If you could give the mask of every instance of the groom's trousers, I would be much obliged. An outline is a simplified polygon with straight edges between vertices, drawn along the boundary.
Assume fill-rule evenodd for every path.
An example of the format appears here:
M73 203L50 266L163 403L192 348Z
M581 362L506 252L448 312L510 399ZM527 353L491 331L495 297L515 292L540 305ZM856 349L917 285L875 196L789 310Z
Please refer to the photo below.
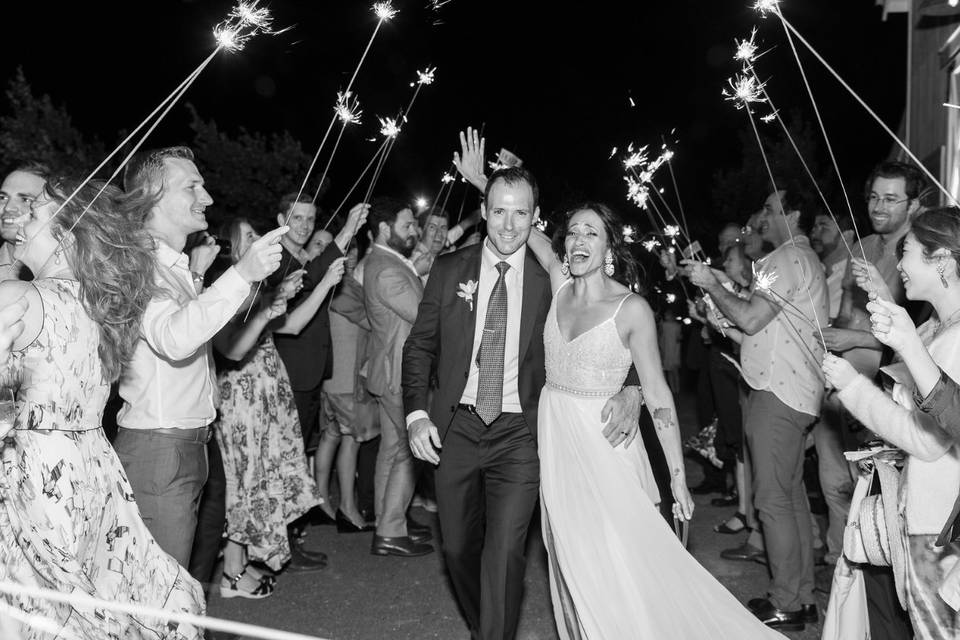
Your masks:
M443 443L436 475L437 498L444 556L454 591L474 638L485 640L509 640L515 637L520 610L526 561L525 548L528 528L539 492L539 462L536 443L522 414L502 414L489 426L469 410L461 407L456 412Z

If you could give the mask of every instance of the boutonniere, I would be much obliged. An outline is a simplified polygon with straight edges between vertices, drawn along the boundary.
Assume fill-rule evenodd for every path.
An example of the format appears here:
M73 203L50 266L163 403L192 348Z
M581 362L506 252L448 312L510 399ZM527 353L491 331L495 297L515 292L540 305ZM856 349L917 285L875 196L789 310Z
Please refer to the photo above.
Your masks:
M457 293L458 297L462 298L468 303L470 312L473 312L473 297L476 292L478 286L478 282L473 280L469 280L465 283L459 283L459 290Z

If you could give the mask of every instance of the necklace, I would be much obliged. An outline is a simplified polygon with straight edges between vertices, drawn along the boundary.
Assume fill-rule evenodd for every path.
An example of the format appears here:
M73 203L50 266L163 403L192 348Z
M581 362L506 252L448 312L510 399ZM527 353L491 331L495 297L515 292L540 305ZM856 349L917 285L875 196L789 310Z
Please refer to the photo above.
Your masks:
M934 328L932 336L936 337L948 328L960 321L960 309L958 309L945 318L947 319L937 321L937 326Z

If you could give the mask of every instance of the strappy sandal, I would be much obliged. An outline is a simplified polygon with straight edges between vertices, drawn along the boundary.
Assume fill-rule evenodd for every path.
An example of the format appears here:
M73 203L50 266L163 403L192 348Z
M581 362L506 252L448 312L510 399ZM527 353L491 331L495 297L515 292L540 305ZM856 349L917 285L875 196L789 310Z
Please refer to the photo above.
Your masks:
M713 530L718 533L725 534L737 534L748 530L748 529L744 513L736 512L733 516L713 526ZM727 525L732 520L740 522L741 526L738 528L733 528Z
M247 573L246 566L240 573L235 576L231 576L223 571L220 586L220 593L221 597L227 599L229 598L240 597L251 599L262 599L270 596L274 591L274 587L266 576L258 580L257 585L253 590L247 590L240 587L239 583L242 578Z
M245 564L243 569L253 578L265 583L272 587L275 587L277 582L277 575L264 565L253 561L248 560Z

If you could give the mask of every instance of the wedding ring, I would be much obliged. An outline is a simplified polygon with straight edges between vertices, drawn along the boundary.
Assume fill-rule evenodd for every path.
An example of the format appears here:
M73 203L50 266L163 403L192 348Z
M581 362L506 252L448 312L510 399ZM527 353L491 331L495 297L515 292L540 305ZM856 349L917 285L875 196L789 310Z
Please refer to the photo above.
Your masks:
M629 432L627 431L621 431L621 434L624 435L629 435Z

